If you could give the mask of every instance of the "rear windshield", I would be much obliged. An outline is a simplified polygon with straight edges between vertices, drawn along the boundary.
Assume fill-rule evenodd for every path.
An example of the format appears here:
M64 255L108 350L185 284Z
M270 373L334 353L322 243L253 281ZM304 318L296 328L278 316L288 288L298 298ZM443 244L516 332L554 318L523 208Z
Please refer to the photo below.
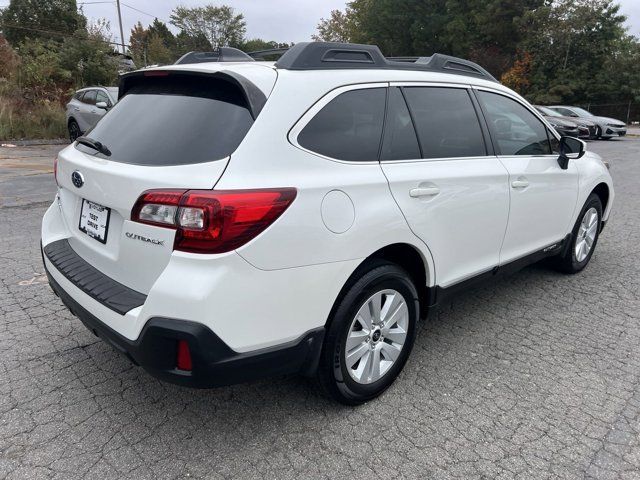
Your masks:
M252 125L253 120L239 87L223 80L202 76L170 75L165 77L141 77L86 136L102 143L112 152L109 160L130 164L159 166L193 164L221 159L229 156L239 145ZM78 143L75 148L95 156L97 151Z

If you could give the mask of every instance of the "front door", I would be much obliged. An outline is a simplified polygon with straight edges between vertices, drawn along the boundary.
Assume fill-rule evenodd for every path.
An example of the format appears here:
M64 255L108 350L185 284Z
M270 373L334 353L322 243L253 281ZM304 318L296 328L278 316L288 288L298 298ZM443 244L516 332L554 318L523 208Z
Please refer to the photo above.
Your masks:
M500 256L500 263L504 264L560 242L571 230L571 222L578 195L578 177L576 165L570 161L568 169L564 170L558 165L557 138L535 114L520 101L500 93L478 89L477 94L486 115L498 157L509 173L510 208L509 221Z

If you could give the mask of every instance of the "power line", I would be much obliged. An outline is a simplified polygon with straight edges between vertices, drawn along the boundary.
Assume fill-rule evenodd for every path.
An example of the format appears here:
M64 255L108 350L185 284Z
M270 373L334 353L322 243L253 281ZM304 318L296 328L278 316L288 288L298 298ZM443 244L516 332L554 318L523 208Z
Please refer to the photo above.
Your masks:
M37 28L33 27L27 27L19 25L4 22L0 25L3 27L7 27L20 29L56 35L62 37L69 38L73 38L80 39L80 37L74 36L76 35L61 32L44 29ZM116 45L120 46L122 44L119 42L115 42L99 39L94 39L94 41L98 41L104 43L112 45ZM128 47L130 45L124 45Z
M138 9L137 8L127 4L123 2L121 2L122 5L131 9L137 12L148 16L153 18L157 18L162 21L166 23L171 23L166 20L160 17Z

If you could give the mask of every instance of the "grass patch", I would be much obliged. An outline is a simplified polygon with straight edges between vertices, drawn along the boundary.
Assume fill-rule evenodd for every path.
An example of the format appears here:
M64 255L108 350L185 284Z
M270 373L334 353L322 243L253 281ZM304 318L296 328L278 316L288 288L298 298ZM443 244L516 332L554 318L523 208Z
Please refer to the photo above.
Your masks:
M52 139L67 138L65 112L59 104L50 102L33 104L13 99L5 96L0 96L0 140L45 139Z

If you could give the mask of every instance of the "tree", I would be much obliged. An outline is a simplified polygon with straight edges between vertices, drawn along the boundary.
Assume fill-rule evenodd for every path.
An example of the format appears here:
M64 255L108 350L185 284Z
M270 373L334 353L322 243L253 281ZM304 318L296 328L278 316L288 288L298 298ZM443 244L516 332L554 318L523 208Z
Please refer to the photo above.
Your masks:
M2 11L0 21L4 35L14 47L28 38L36 39L62 41L67 36L73 35L77 30L86 28L86 18L78 11L76 0L11 0L8 7Z
M129 40L129 52L133 58L135 64L139 66L144 66L148 65L147 58L148 36L148 30L144 28L140 21L131 29Z
M67 38L59 49L59 65L63 70L68 71L75 86L100 85L113 85L116 81L118 74L118 63L116 53L111 43L112 39L109 22L105 20L100 20L88 26L88 29L78 31L73 38Z
M602 101L620 98L621 92L626 91L619 78L627 78L617 65L626 65L625 59L634 58L632 44L638 44L626 34L624 23L627 18L619 13L620 6L612 0L557 0L552 3L528 13L521 22L525 35L520 44L521 49L530 53L533 59L532 66L530 99L540 102L556 102L579 103L585 100ZM631 73L638 70L629 65Z
M18 55L6 40L2 34L0 34L0 79L9 80L15 75L20 61Z
M246 30L246 23L242 14L236 14L234 8L224 5L218 7L211 5L201 7L189 8L182 6L176 7L171 14L171 23L178 28L189 38L196 39L206 39L211 46L215 48L223 46L238 46L243 43Z
M288 48L294 45L291 43L287 43L272 41L266 41L262 39L258 38L253 38L255 39L247 40L237 47L246 52L250 52L273 49Z
M132 29L129 42L129 50L134 60L137 65L162 64L166 64L173 63L184 52L180 52L178 42L176 38L168 28L165 23L157 19L145 29L139 21Z
M318 33L312 36L313 41L341 42L349 42L352 40L354 31L353 16L349 14L348 10L344 12L340 10L332 10L328 19L322 18L317 26Z

